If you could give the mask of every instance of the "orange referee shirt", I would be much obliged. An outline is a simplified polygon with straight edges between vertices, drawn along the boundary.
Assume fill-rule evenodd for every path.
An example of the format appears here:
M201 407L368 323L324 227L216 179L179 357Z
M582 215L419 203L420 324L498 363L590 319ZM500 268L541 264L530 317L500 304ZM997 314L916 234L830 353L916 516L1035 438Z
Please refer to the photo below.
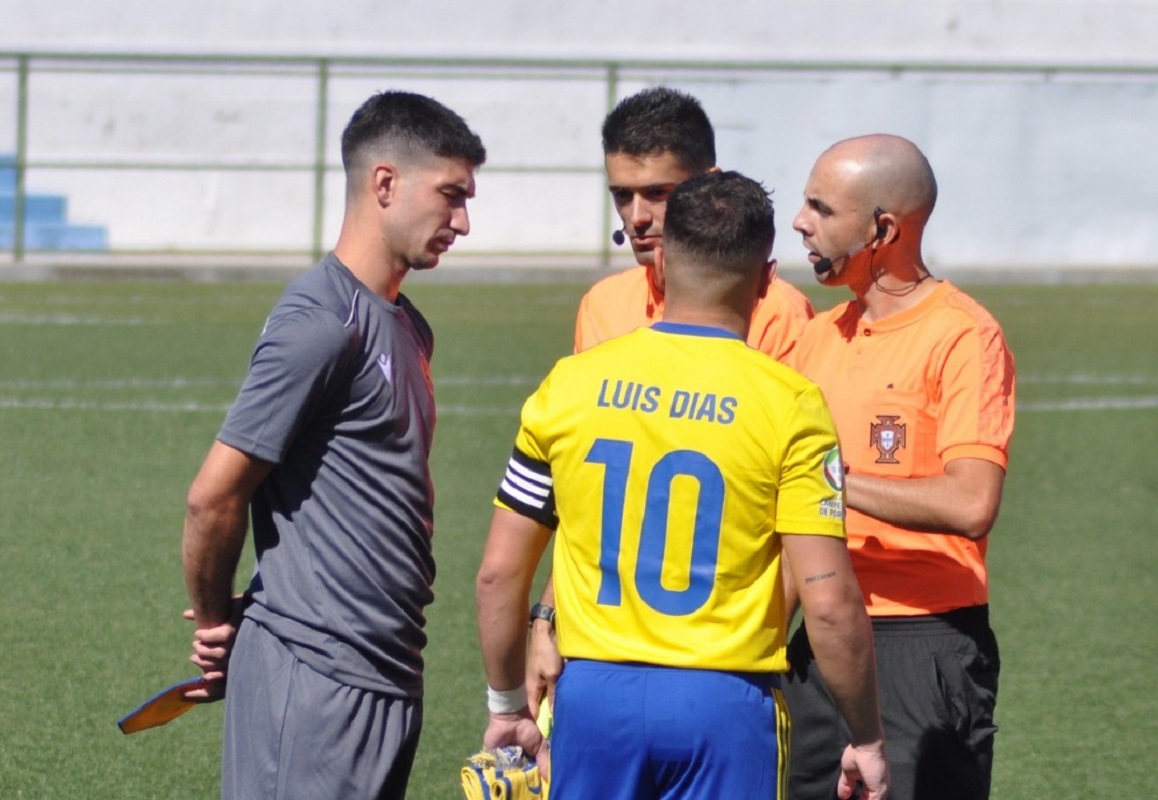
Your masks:
M1013 358L997 322L980 304L944 280L932 293L913 308L873 323L863 321L855 300L820 314L808 324L786 362L819 385L836 423L843 455L851 473L897 478L915 478L941 474L946 463L961 457L986 459L1005 468L1014 421L1015 370ZM871 616L935 614L989 602L985 560L987 538L976 543L960 536L904 530L849 508L845 518L850 556Z
M580 303L575 332L575 353L581 352L600 343L663 319L663 297L657 294L647 267L636 266L602 279L585 294ZM752 316L747 342L752 347L780 361L790 351L807 321L815 314L807 298L790 284L775 276Z

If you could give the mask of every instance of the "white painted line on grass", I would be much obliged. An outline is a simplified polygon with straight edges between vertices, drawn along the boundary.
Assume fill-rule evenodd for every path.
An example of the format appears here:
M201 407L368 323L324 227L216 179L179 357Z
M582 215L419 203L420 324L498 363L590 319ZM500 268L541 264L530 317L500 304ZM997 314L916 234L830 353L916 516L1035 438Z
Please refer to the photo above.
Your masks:
M228 410L231 404L211 404L190 402L184 403L140 402L102 402L44 399L0 398L0 409L27 410L109 411L206 412L222 413Z
M452 416L501 416L517 419L520 413L521 407L503 407L493 406L489 407L454 405L437 405L437 411L439 415Z
M58 378L43 380L0 380L0 390L16 391L21 390L78 390L111 389L180 389L193 387L240 386L241 379L186 378L155 379L139 378L85 379Z
M474 386L478 385L485 386L537 386L546 375L536 377L522 376L510 376L492 375L490 376L451 376L435 377L434 382L435 386Z
M133 318L108 318L60 314L44 314L4 313L0 312L0 325L44 325L67 326L138 326L149 324L146 320ZM164 320L157 320L151 324L164 324Z
M116 378L57 378L41 380L16 379L0 381L0 390L149 388L172 389L200 386L225 386L240 387L244 376L230 379L201 377L142 378L138 377ZM1104 376L1080 375L1041 375L1019 376L1018 383L1025 384L1104 385L1127 385L1140 386L1158 384L1158 375L1116 375ZM545 376L506 375L486 375L482 376L455 375L436 377L435 387L450 386L537 386Z
M0 397L0 409L17 410L133 411L168 412L202 412L225 413L232 403L164 402L108 402ZM1070 411L1146 410L1158 408L1158 396L1126 398L1117 397L1103 398L1084 398L1056 401L1020 402L1016 410L1020 413ZM517 407L456 405L437 405L438 414L448 416L517 416L521 409Z
M22 398L0 397L0 409L15 410L41 410L135 412L208 412L220 414L228 411L232 403L162 402L114 402L80 401L65 399ZM438 415L453 416L506 416L517 417L521 407L437 405Z
M1101 411L1151 409L1158 408L1158 396L1134 397L1078 398L1056 401L1018 402L1016 412L1053 411Z
M1103 375L1076 374L1072 375L1032 375L1018 376L1017 381L1022 384L1029 383L1075 385L1147 385L1158 384L1158 374L1148 375Z
M239 388L243 380L243 375L233 379L176 377L170 378L96 378L92 379L60 378L41 380L16 379L12 380L0 380L0 390L18 391L23 390L158 389L176 389L194 387L229 386ZM542 379L523 376L453 376L435 379L435 386L536 386Z

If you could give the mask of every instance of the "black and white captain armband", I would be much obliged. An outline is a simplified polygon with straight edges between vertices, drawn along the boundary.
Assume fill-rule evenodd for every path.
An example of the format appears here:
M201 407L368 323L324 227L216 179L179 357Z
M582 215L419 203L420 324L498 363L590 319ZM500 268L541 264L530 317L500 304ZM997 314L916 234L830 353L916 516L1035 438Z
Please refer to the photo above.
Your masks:
M553 481L548 465L532 458L515 449L509 461L505 475L497 493L498 500L517 513L535 520L552 529L557 527Z

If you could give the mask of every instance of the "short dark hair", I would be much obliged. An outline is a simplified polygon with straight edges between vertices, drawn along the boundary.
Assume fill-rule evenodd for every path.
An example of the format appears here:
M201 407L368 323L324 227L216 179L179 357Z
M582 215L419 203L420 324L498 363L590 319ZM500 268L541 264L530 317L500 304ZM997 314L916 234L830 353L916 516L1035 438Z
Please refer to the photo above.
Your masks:
M705 173L678 184L668 197L664 226L665 246L717 272L745 273L756 264L765 264L770 256L775 238L774 211L770 195L762 184L734 171Z
M447 158L462 158L476 168L486 162L486 151L479 136L471 130L460 116L434 99L419 94L399 91L389 91L373 95L355 111L342 134L341 147L343 165L348 172L361 156L373 149L390 151L399 157L419 157L426 155Z
M667 87L653 87L621 100L605 119L602 129L603 150L605 155L620 153L638 157L671 152L686 170L698 174L715 166L716 158L714 133L711 123L698 100L690 95Z

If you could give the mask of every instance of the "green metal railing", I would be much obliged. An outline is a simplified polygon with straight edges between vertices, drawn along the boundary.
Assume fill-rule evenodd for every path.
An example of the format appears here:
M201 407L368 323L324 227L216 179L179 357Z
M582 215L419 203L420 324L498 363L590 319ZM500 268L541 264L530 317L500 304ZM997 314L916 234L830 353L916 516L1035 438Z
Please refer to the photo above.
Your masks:
M743 81L775 73L871 73L895 76L912 73L1024 75L1047 81L1064 74L1158 77L1158 66L1059 64L850 61L708 61L509 58L396 58L233 55L37 52L0 52L0 76L15 73L13 133L15 187L11 260L21 263L28 255L25 227L27 216L27 174L29 169L285 171L312 174L312 209L311 256L318 257L323 251L326 172L339 169L328 162L327 121L329 117L333 80L392 70L420 71L422 76L458 80L509 80L549 74L553 78L570 76L604 83L607 111L614 106L624 80L647 80L655 76ZM176 162L114 158L83 160L41 158L29 160L29 139L30 77L40 71L88 71L130 74L161 72L228 75L243 72L306 76L315 82L315 122L313 151L296 162L250 164L200 159ZM514 164L487 165L488 172L525 173L602 174L601 166L593 164L526 165ZM613 214L609 195L603 191L602 261L609 262Z
M323 239L326 173L339 169L326 159L331 143L326 141L331 85L336 69L347 79L367 70L421 70L422 76L466 81L479 71L505 70L508 78L540 73L594 73L606 84L608 108L616 101L618 63L594 61L438 58L350 58L336 57L177 55L45 52L29 53L0 52L0 73L16 72L14 129L15 187L12 246L9 251L13 261L22 262L28 254L25 232L27 217L27 172L32 169L137 170L256 172L307 172L312 174L312 215L311 256L318 257L324 252ZM316 87L314 148L308 161L252 164L205 160L167 161L106 158L91 160L29 158L29 76L38 70L79 71L86 68L133 74L156 72L235 73L311 74ZM524 173L602 174L599 166L571 164L541 166L488 164L488 172L515 174ZM605 218L610 212L609 200L605 200ZM610 237L610 224L606 223L605 240Z

